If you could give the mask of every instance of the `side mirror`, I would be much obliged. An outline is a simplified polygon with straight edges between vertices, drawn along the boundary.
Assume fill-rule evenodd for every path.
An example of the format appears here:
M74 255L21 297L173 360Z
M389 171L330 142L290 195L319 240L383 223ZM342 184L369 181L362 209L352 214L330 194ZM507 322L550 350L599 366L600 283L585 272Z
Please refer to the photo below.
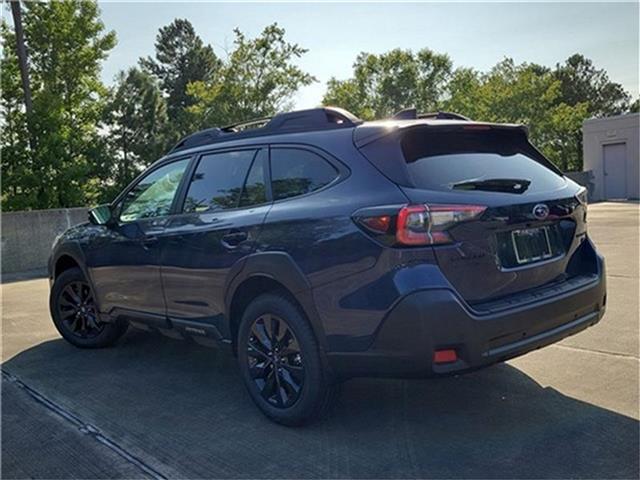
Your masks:
M91 209L88 214L88 218L91 223L97 225L105 225L109 224L112 220L112 211L110 205L104 204L106 205L100 205Z

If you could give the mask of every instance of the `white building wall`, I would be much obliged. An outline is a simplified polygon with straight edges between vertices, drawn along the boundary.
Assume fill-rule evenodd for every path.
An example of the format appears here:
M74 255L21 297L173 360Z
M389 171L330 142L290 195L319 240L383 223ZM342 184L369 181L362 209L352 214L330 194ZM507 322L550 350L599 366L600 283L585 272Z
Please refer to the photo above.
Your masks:
M639 147L640 125L640 114L635 113L611 117L586 120L583 124L583 137L584 171L592 170L594 186L589 196L594 200L606 200L604 168L604 146L613 144L626 143L626 190L628 198L640 198L640 156Z

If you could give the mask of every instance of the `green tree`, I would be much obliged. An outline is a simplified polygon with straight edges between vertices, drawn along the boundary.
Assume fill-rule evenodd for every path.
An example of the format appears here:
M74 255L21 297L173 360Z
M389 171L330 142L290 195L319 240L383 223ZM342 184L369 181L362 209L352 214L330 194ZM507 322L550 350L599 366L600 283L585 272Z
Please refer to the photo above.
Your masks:
M479 72L471 68L458 68L451 75L447 88L448 97L441 105L444 110L463 114L473 119L487 117L489 105L479 103L481 88L484 82L484 76Z
M193 26L187 19L176 19L170 24L160 29L156 39L155 48L155 58L148 57L139 60L142 68L149 72L158 79L162 90L167 97L168 114L174 127L175 137L188 133L191 129L191 119L188 114L188 108L195 103L195 99L187 92L188 85L193 82L208 81L212 79L221 65L211 46L205 45L201 38L197 35Z
M18 59L14 49L15 41L14 34L4 22L0 27L0 33L4 47L2 58L0 62L0 69L2 73L0 77L0 116L2 120L2 127L0 137L0 144L2 148L2 198L3 208L8 210L25 209L35 202L35 196L33 168L30 147L28 143L29 133L27 126L26 112L24 106L24 97Z
M476 120L533 124L532 131L535 135L535 126L541 123L546 116L549 108L558 96L558 84L551 75L539 72L538 67L527 64L517 65L509 58L495 65L486 75L464 69L455 72L449 87L450 98L442 103L445 109L465 114Z
M389 117L401 109L414 106L420 111L432 111L436 109L445 90L451 73L452 63L447 54L438 54L426 48L414 53L408 50L395 49L380 55L361 53L357 58L353 66L353 77L346 80L339 80L332 78L328 81L327 91L323 99L324 104L342 107L365 119Z
M116 84L111 90L104 117L108 155L103 165L98 165L97 177L102 178L103 199L108 199L125 186L144 168L162 156L167 146L168 122L166 102L155 79L148 73L132 67L129 71L119 73Z
M20 1L16 0L10 2L13 21L16 52L22 83L25 110L29 131L30 145L30 149L33 150L35 145L35 138L33 132L33 106L31 92L28 56L26 49L24 37L24 30L22 20L22 10Z
M553 74L560 82L560 100L568 105L576 105L580 103L587 103L589 115L594 116L608 116L620 114L629 111L631 97L620 84L611 81L605 70L596 68L591 60L579 54L574 54L566 60L564 64L558 64Z
M212 80L193 82L187 91L196 99L196 103L187 109L197 118L200 126L220 125L272 115L291 106L290 102L293 95L300 87L308 85L315 81L313 77L294 65L294 61L308 51L297 44L288 43L285 39L285 30L275 23L266 27L258 37L250 39L237 29L234 30L235 36L233 49Z
M29 53L29 68L33 102L33 128L36 148L17 153L15 133L23 128L14 123L11 130L3 130L1 142L3 150L3 199L5 208L52 208L86 204L85 190L96 145L100 143L97 126L101 115L106 90L100 79L100 64L115 44L115 33L104 31L96 2L85 0L65 0L54 2L31 2L27 4L23 16L26 49ZM15 68L15 55L5 48L3 59L3 84L10 87L3 95L3 101L14 122L24 122L23 107L19 102L15 86L20 76ZM2 30L5 46L12 35L6 28ZM15 169L16 164L23 161L29 168ZM21 158L25 151L29 160Z
M553 74L560 83L560 92L559 101L570 106L578 106L586 112L583 118L610 116L632 111L630 103L631 98L621 85L610 80L605 70L596 68L591 60L579 54L574 54L565 61L563 65L558 64ZM567 155L571 162L578 158L573 167L582 169L582 143L581 120L571 134L572 141L562 149L563 155Z

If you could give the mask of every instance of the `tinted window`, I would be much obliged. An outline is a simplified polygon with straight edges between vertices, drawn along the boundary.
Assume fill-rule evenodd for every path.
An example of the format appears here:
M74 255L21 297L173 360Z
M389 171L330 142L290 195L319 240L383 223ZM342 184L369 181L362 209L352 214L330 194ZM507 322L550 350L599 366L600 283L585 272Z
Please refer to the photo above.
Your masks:
M261 204L266 202L266 195L264 169L264 158L267 154L267 150L261 150L256 156L251 167L245 183L240 200L240 206L244 207Z
M309 151L296 149L273 149L271 155L272 190L274 199L278 200L304 194L319 189L334 180L338 174L337 170L321 157Z
M184 206L184 212L201 212L233 208L238 206L244 182L251 164L256 154L255 149L204 155L199 163L189 186Z
M441 132L426 133L422 128L406 133L402 141L402 146L409 173L416 187L434 190L487 190L511 193L538 192L555 190L564 186L564 178L548 166L548 161L532 148L522 133L493 131Z
M187 159L166 165L156 170L145 177L125 196L122 205L120 220L124 222L129 222L144 218L163 216L169 214L174 197L189 160Z

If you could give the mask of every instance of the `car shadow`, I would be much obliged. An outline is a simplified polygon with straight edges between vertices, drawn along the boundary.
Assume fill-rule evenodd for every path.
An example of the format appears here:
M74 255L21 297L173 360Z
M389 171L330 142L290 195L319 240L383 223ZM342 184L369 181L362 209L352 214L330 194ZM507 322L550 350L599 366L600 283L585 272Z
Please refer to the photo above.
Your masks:
M258 412L245 392L233 357L221 351L131 329L115 349L79 350L58 339L44 342L5 361L2 368L57 404L104 432L108 437L168 477L247 478L409 478L638 478L639 423L634 419L566 396L551 388L542 386L510 364L501 364L466 376L426 380L355 379L344 384L333 408L323 420L304 428L287 428L271 423Z

